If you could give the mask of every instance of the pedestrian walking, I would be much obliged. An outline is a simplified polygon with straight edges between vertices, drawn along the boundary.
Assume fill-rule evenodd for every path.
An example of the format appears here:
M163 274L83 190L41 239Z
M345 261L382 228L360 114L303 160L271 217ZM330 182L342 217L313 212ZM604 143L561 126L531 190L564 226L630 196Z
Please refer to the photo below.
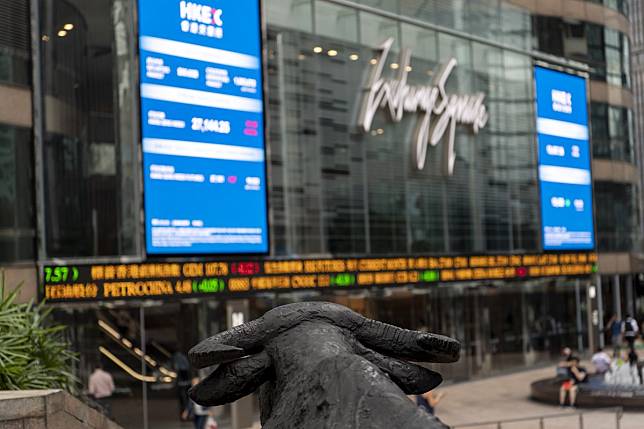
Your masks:
M216 429L217 425L214 419L210 415L210 410L206 407L204 407L196 403L191 399L189 399L187 409L183 411L182 418L186 420L192 419L195 429ZM192 379L192 387L198 384L200 380L197 376Z
M618 314L613 314L609 320L606 326L606 332L610 332L611 338L611 343L613 350L613 357L617 358L619 355L622 339L622 322L617 315Z
M183 420L182 414L189 406L188 390L191 385L190 368L190 364L187 357L182 353L177 351L173 355L171 360L172 368L177 373L176 382L176 392L179 404L179 417Z
M627 315L625 319L622 324L622 328L621 330L624 341L626 342L630 351L634 351L634 344L639 332L639 324L631 315Z
M416 404L422 409L431 415L435 415L435 408L437 405L445 395L444 393L440 393L436 394L430 391L425 393L421 395L416 395Z
M88 393L103 409L105 414L109 417L111 417L111 404L110 399L115 389L114 381L110 373L104 370L102 364L98 363L94 368L94 372L90 375L88 385Z

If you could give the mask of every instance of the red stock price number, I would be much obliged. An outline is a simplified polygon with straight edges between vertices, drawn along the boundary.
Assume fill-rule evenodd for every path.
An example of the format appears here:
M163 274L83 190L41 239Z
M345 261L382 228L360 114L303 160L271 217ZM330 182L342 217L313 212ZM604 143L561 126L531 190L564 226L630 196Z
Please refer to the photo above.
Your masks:
M248 276L258 274L260 273L260 264L256 262L237 262L231 264L231 273L237 275L241 275Z

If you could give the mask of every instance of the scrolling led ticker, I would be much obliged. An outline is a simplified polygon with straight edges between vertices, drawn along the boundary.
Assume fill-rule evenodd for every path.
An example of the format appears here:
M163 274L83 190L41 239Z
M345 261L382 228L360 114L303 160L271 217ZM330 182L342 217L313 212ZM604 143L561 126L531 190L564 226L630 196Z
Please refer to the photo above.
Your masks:
M554 254L455 256L440 257L434 256L375 258L218 261L195 262L88 265L45 267L40 296L50 302L99 301L156 298L174 299L191 296L224 295L238 295L269 291L290 291L304 289L352 289L378 287L430 286L442 283L488 280L517 280L529 278L563 276L585 276L597 271L597 257L595 253L560 253ZM76 274L64 276L63 272Z

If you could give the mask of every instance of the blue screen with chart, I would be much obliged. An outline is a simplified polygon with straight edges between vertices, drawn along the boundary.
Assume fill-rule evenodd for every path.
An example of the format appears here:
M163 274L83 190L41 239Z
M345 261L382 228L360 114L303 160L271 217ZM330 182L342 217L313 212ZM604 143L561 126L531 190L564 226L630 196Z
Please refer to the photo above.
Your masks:
M537 110L538 162L541 204L542 237L544 250L589 250L595 248L592 190L591 159L589 137L586 78L536 66L535 71Z
M264 121L263 117L264 99L262 77L261 25L259 0L207 0L189 1L167 0L139 0L140 85L146 238L146 249L149 254L214 254L265 253L268 249Z

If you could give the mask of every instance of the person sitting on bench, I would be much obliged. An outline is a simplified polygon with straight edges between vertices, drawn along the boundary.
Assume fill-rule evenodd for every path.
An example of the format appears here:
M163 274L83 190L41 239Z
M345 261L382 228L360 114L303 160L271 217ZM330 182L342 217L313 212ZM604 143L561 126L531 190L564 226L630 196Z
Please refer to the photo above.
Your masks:
M575 356L570 359L570 362L568 379L562 383L560 390L560 405L565 407L566 397L569 396L570 407L575 407L578 390L578 385L587 381L588 375L587 370L579 365L579 358Z

